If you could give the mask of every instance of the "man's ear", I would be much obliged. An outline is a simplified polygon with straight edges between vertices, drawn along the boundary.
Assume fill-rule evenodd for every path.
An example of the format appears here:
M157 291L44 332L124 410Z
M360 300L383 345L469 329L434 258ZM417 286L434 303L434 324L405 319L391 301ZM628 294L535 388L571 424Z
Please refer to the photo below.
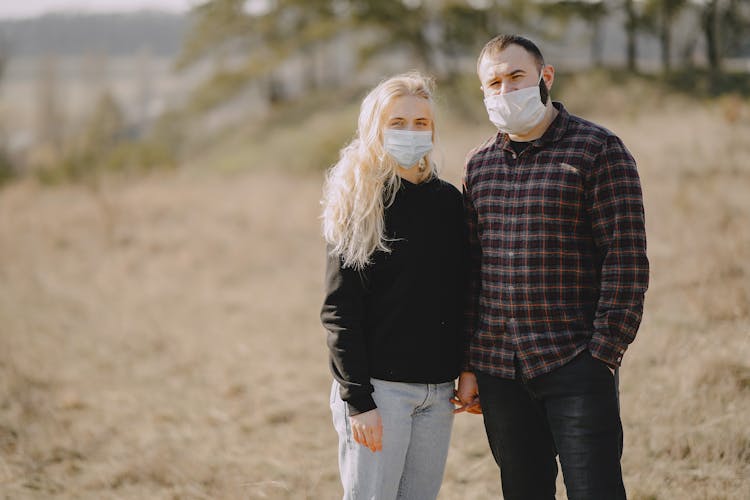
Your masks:
M554 67L551 65L545 65L542 71L542 77L549 92L554 84L555 71Z

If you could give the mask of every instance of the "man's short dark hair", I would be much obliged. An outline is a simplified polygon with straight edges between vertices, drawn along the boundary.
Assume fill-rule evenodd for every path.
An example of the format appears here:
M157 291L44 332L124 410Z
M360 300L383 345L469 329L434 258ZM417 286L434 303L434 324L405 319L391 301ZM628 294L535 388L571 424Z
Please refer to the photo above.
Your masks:
M535 43L528 39L519 35L508 35L502 34L493 38L485 44L480 53L477 62L477 72L484 56L494 54L503 50L513 44L518 45L525 49L529 54L533 56L539 66L540 72L544 65L544 59L541 52Z

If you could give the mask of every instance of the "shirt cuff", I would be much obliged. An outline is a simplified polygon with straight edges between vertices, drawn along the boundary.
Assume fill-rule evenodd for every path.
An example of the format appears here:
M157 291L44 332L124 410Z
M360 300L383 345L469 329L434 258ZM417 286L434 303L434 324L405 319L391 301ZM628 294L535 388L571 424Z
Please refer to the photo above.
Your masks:
M616 368L620 366L622 362L623 356L627 348L627 344L613 341L612 339L595 333L588 345L588 349L592 356L602 361L611 367Z
M370 393L358 396L354 397L350 397L346 402L351 416L366 412L371 410L377 408L377 407Z

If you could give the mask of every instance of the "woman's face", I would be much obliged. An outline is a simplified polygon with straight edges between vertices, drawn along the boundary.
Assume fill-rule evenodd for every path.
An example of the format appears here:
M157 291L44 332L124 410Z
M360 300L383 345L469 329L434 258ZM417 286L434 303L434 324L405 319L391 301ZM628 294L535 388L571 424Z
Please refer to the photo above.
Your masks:
M433 117L432 108L429 101L421 97L409 95L394 98L385 110L384 128L391 129L421 131L433 131Z

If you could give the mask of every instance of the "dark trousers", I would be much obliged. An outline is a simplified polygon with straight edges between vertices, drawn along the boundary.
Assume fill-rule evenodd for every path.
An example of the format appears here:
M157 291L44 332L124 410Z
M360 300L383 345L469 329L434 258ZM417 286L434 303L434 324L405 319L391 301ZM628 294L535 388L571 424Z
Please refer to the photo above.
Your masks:
M622 431L615 378L605 364L584 351L566 365L549 373L530 380L512 380L476 373L485 426L492 453L501 471L502 489L505 500L554 500L557 471L556 457L558 453L569 500L624 500L626 496L621 473Z

